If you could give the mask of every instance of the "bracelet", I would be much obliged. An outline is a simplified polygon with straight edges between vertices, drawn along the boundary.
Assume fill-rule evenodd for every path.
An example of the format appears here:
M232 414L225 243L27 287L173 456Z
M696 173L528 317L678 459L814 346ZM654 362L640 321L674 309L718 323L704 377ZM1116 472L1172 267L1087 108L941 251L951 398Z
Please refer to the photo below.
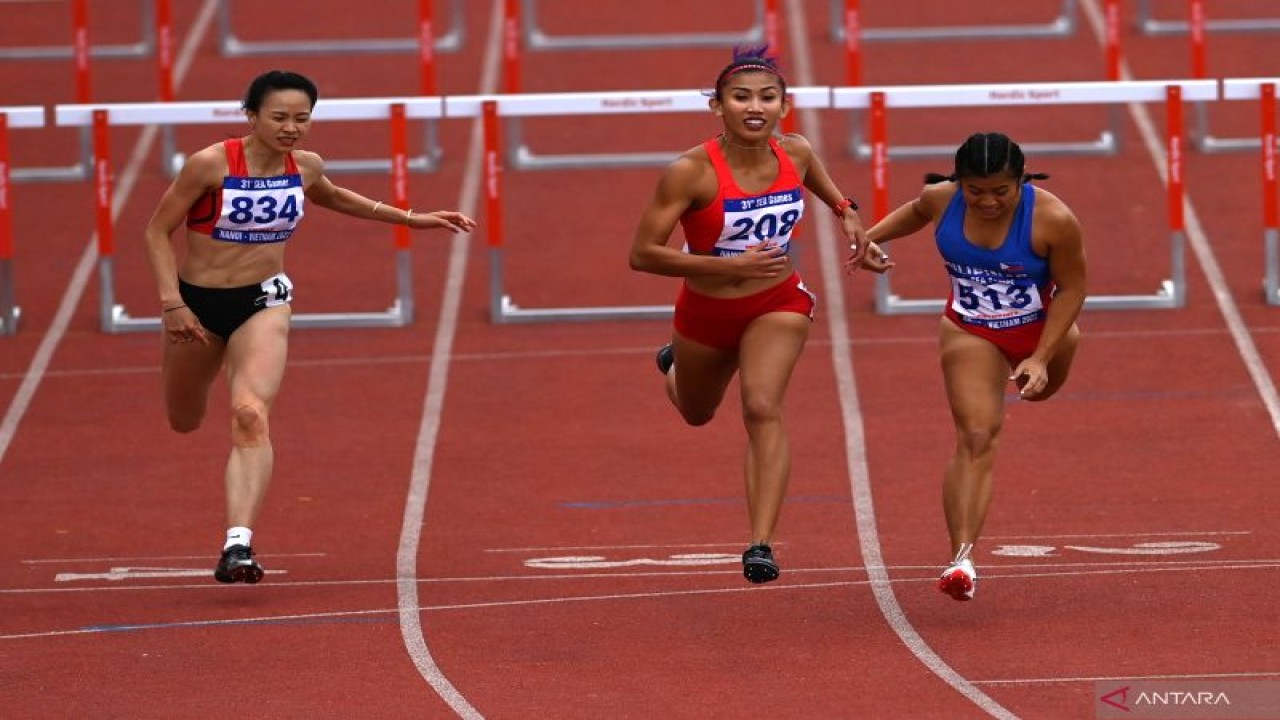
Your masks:
M186 304L179 304L174 306L162 309L162 313L167 313L175 310L188 307Z
M412 219L415 213L413 209L407 209L405 219L404 221L406 226L410 225Z
M851 198L845 197L831 209L837 217L843 217L844 211L847 209L852 209L856 212L859 208L858 204Z
M380 207L384 204L382 201L376 201L371 211L371 217L376 217L377 212Z

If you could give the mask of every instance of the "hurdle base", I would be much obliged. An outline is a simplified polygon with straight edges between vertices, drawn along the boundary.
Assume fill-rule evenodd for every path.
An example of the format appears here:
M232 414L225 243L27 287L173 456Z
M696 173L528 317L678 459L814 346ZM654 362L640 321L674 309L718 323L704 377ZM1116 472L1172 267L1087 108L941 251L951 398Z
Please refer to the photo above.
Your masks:
M8 336L16 334L18 330L21 313L21 308L16 306L9 311L0 315L0 336Z
M1185 300L1172 280L1167 279L1162 281L1156 292L1148 295L1091 295L1086 298L1084 308L1091 310L1115 310L1168 309L1182 307ZM876 310L879 315L940 314L945 308L945 300L940 298L930 298L908 299L892 293L876 294Z
M402 327L411 323L411 316L397 299L386 312L299 313L292 315L290 321L290 328L375 328ZM106 333L117 334L136 332L156 332L162 328L161 317L131 317L124 306L117 304L112 309L103 329Z
M1102 132L1095 141L1067 142L1029 142L1020 144L1026 154L1033 155L1111 155L1117 152L1119 144L1114 133L1108 130ZM888 147L888 157L895 158L951 157L955 154L955 145L905 145ZM872 158L872 147L864 142L857 142L855 152L857 157L861 159Z
M498 307L494 309L492 320L495 323L562 322L583 322L605 320L663 320L672 317L674 306L623 306L584 308L521 308L507 295L502 295Z

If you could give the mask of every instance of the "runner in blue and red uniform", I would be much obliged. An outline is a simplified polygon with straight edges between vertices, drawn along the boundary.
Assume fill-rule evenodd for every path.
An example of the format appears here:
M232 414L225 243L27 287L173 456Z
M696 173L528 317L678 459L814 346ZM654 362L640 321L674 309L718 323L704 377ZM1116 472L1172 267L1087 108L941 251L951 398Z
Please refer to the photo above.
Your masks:
M1066 382L1081 334L1075 322L1086 298L1086 266L1081 227L1073 213L1061 199L1028 181L1048 176L1025 174L1025 158L1019 146L1001 133L981 133L970 136L957 151L953 176L928 175L920 197L894 210L866 233L873 245L866 258L850 258L849 266L883 272L893 266L880 251L879 244L908 235L934 222L936 243L952 285L940 329L940 355L946 391L956 430L956 448L944 474L943 501L953 557L939 580L939 589L958 600L973 599L977 576L971 557L991 501L993 467L1003 421L1006 383L1015 382L1021 399L1040 402L1053 396Z
M748 443L745 471L751 537L743 558L745 578L757 584L774 580L780 574L770 546L789 481L790 453L781 409L788 382L808 336L816 300L793 268L790 253L795 230L805 208L804 188L833 210L858 259L868 247L855 204L841 193L804 137L793 134L774 136L779 122L790 109L785 80L764 47L739 51L717 77L710 107L723 123L722 133L679 156L662 174L653 199L643 213L630 252L630 265L635 270L685 279L675 306L673 341L659 350L657 361L670 399L688 425L701 426L712 420L734 375L738 374ZM683 226L685 250L672 246L669 240L678 224Z
M257 583L264 573L252 550L252 527L262 506L274 467L267 419L283 378L293 286L283 269L285 244L304 215L306 201L350 216L422 229L440 228L463 233L475 227L473 220L455 211L416 213L375 201L333 183L325 176L323 159L315 153L295 149L308 132L319 91L309 79L293 72L271 71L254 78L242 102L250 128L249 135L212 145L191 155L161 199L144 233L157 286L165 340L162 375L169 425L182 434L197 430L205 417L209 391L219 370L225 365L230 392L232 447L225 474L227 533L214 577L221 582ZM180 268L169 237L185 223L185 254Z

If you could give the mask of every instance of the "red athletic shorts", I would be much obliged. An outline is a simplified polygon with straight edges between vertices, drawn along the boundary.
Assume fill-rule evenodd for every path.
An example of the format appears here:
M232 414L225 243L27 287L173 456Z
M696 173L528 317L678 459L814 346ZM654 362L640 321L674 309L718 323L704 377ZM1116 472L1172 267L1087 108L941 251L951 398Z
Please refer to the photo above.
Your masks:
M966 332L989 341L999 349L1013 367L1033 354L1038 344L1045 325L1043 320L1011 328L993 329L980 325L964 322L959 315L948 307L946 315L955 325Z
M683 285L675 304L674 329L684 338L725 351L736 351L747 326L755 319L767 313L780 312L791 312L803 315L812 320L817 297L805 287L798 273L793 273L791 277L775 286L748 296L726 299L711 297L694 291Z

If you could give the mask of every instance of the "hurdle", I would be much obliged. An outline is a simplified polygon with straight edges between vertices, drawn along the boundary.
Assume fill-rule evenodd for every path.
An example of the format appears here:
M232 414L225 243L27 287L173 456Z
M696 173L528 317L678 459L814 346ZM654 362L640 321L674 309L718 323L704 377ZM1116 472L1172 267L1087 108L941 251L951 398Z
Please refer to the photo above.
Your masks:
M754 16L751 25L741 30L651 34L631 33L621 34L571 35L567 34L555 35L548 33L539 26L537 15L537 0L522 0L525 21L523 31L524 44L532 50L620 50L719 47L760 44L765 36L765 0L750 0Z
M1258 100L1260 109L1260 127L1259 140L1256 144L1261 150L1260 154L1263 185L1263 223L1265 272L1262 289L1268 305L1280 305L1280 199L1277 195L1278 188L1277 173L1277 98L1276 89L1280 82L1280 77L1227 79L1223 81L1222 100Z
M93 57L112 58L143 57L150 55L154 51L155 41L153 30L152 0L139 0L140 12L140 37L136 42L116 44L103 44L94 47L89 51ZM0 60L55 59L71 59L80 51L75 45L35 45L0 48ZM73 36L79 39L88 23L82 21L87 18L87 0L72 0L73 12Z
M434 36L434 0L418 0L419 16L418 34L414 37L278 40L245 41L236 36L230 0L218 0L219 50L226 57L240 57L270 55L330 54L369 54L407 52L457 52L464 44L463 0L450 0L452 20L450 29L443 35L430 41ZM436 95L434 88L424 95Z
M1188 0L1188 19L1182 22L1142 20L1142 26L1152 28L1150 34L1187 34L1189 38L1191 76L1196 79L1208 79L1207 40L1209 32L1213 30L1242 32L1280 29L1280 20L1273 21L1269 27L1260 19L1241 20L1236 22L1216 21L1208 19L1204 0ZM1219 137L1212 134L1208 104L1198 103L1195 107L1196 121L1192 131L1192 139L1196 149L1208 153L1252 150L1258 147L1260 140L1256 137Z
M1163 35L1184 34L1193 32L1194 21L1164 19L1156 17L1153 11L1151 0L1139 0L1136 9L1135 23L1141 32L1148 35ZM1280 30L1280 18L1256 17L1258 18L1240 18L1209 20L1203 26L1203 31L1215 32L1238 33L1272 32Z
M1218 82L1208 80L1177 80L1074 83L887 87L876 89L833 88L833 107L868 110L872 150L873 208L877 219L889 214L887 114L888 108L928 108L953 107L1164 102L1166 108L1167 192L1170 250L1170 274L1152 294L1093 295L1086 299L1086 308L1111 309L1153 309L1182 307L1185 303L1185 225L1183 215L1184 190L1183 103L1187 101L1210 101L1218 98ZM945 299L904 299L893 292L888 275L877 276L876 309L881 314L911 314L940 312L945 305Z
M1114 106L1108 109L1107 124L1096 139L1083 141L1029 142L1022 145L1026 150L1041 155L1100 155L1113 154L1118 151L1123 121L1122 113ZM862 40L875 37L874 29L863 29L857 0L842 0L845 4L845 12L840 23L844 30L846 65L846 81L849 86L862 86ZM1121 72L1120 0L1105 0L1104 20L1105 24L1104 62L1107 81L1119 81ZM1075 0L1069 0L1063 4L1062 15L1048 26L1006 26L998 37L1046 37L1069 34L1061 32L1046 34L1050 26L1074 29ZM880 39L977 39L981 32L995 32L996 28L985 26L947 28L921 35L903 32L901 36L882 33ZM938 145L908 145L895 146L889 149L893 157L929 157L950 155L955 148ZM848 151L857 158L868 159L872 151L861 132L862 123L855 116ZM927 29L911 29L924 33Z
M536 4L531 0L504 0L503 85L505 94L516 95L522 93L521 50L522 41L532 47L542 49L631 49L712 46L766 42L776 48L779 41L777 0L754 0L756 19L752 27L740 33L681 33L665 35L644 35L548 36L536 26ZM679 152L632 152L597 154L564 153L560 154L539 154L526 145L520 115L503 114L507 161L512 168L525 170L578 169L597 167L660 167L670 162ZM789 129L793 120L784 119L784 129ZM708 98L702 96L702 109L706 109Z
M136 103L55 106L55 123L60 126L91 128L94 139L94 162L93 167L100 287L100 326L104 332L113 333L156 330L161 327L160 317L132 317L124 306L116 302L114 286L114 234L109 139L111 126L220 124L242 115L238 101L208 102ZM328 121L388 120L390 127L392 204L403 209L408 208L407 118L439 120L444 115L442 98L389 97L326 100L316 106L315 117ZM409 324L413 320L412 279L409 232L407 226L395 226L393 230L396 253L396 293L391 306L383 312L298 313L293 315L292 325L296 327L397 327Z
M13 241L11 199L11 164L9 150L8 127L44 127L44 108L36 106L0 106L0 336L11 335L16 332L21 309L16 305L12 265Z
M170 0L140 0L143 39L137 43L126 45L91 45L89 38L89 17L87 0L71 0L73 44L65 46L21 47L0 49L0 59L74 59L75 102L91 103L91 59L97 57L144 57L156 53L161 98L172 95L172 44ZM78 181L88 179L92 162L89 131L85 128L80 137L80 155L72 165L14 168L12 175L13 182L44 181Z
M1076 0L1062 0L1057 16L1043 23L1013 24L961 25L927 27L906 27L868 28L857 34L862 40L874 41L955 40L977 40L981 41L1020 38L1054 38L1072 36L1076 29ZM850 37L849 30L850 22L857 23L860 12L860 0L829 0L829 23L831 39L836 42L844 42Z
M506 291L504 279L504 232L501 189L503 172L504 142L500 128L502 117L513 117L698 112L707 112L706 97L697 90L658 91L536 94L487 96L445 96L445 116L463 118L483 117L485 143L484 164L486 199L486 225L490 260L489 297L491 322L498 323L640 319L660 319L670 317L672 306L628 306L521 308ZM801 87L790 89L797 107L825 108L830 106L830 87Z

